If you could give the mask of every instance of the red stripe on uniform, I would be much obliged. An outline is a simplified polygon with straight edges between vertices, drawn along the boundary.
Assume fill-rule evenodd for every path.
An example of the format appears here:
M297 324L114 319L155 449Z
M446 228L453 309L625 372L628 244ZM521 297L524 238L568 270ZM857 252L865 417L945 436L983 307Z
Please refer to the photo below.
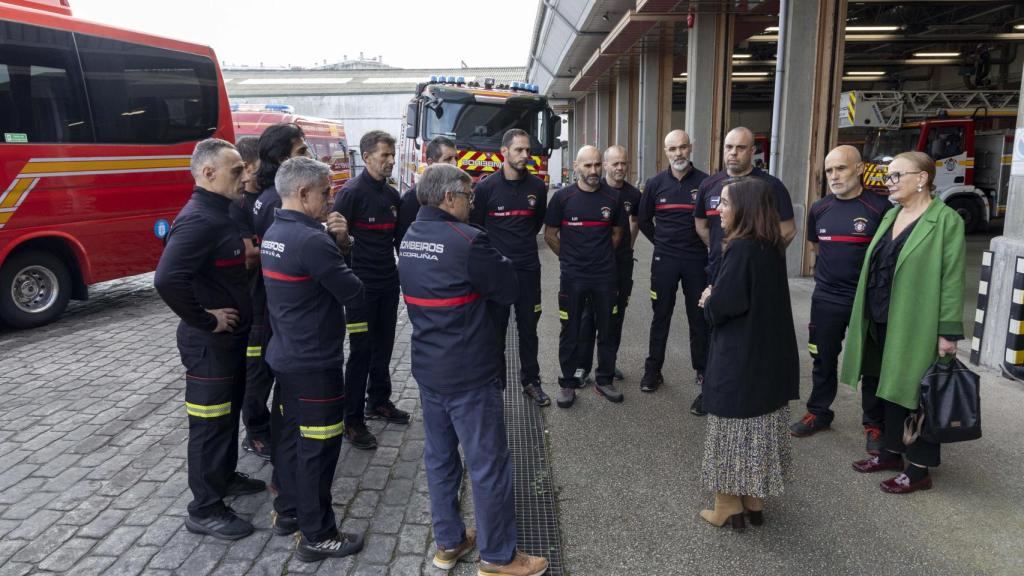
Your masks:
M492 211L488 213L488 216L495 217L505 217L526 216L531 217L535 215L535 210L509 210L507 211Z
M720 214L719 210L710 210L706 211L706 216L719 216Z
M870 243L873 237L844 236L842 235L835 235L831 236L818 236L819 241L848 243Z
M693 204L656 204L656 210L673 210L680 209L693 210L696 206Z
M240 256L236 258L226 259L218 259L213 262L216 267L230 267L243 265L245 261L244 256Z
M561 223L562 226L577 227L611 227L613 222L607 221L573 221L563 220Z
M405 295L404 298L407 304L425 307L447 307L463 305L477 300L481 297L479 293L471 293L467 295L450 298L421 298Z
M369 230L391 230L395 229L395 223L386 223L376 224L356 222L354 227Z
M267 278L289 282L298 282L310 280L312 276L294 276L272 271L264 268L262 272L264 277Z

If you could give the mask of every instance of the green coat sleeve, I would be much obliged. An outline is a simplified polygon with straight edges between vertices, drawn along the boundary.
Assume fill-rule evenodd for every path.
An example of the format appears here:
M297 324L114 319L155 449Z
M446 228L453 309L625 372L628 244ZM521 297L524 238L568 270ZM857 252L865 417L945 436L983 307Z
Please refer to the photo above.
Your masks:
M962 218L954 212L948 211L943 216L943 232L940 299L938 330L939 335L964 336L963 319L963 307L965 276L965 232Z

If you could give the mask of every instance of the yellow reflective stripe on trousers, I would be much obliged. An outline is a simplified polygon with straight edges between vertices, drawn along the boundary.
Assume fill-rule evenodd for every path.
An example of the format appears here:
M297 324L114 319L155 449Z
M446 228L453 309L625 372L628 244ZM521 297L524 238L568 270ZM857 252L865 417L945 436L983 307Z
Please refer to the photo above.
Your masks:
M651 300L657 300L657 295L656 291L652 290L650 290L650 294Z
M185 404L188 415L203 418L212 418L229 415L231 411L231 402L215 405L203 405L186 402Z
M247 346L247 357L261 357L262 348L261 346Z
M344 421L325 426L300 426L300 435L305 438L320 440L326 440L342 435L344 428Z
M816 344L810 343L808 345L808 349L811 354L816 354L818 353L818 349Z
M362 322L356 323L347 324L347 329L349 333L362 333L368 331L368 322Z
M617 315L619 310L617 305L615 305L614 307L613 305L612 313L613 315Z
M568 312L564 310L559 310L559 316L560 320L568 320Z
M537 313L541 312L542 310L542 305L540 304L536 304L534 308L534 312Z

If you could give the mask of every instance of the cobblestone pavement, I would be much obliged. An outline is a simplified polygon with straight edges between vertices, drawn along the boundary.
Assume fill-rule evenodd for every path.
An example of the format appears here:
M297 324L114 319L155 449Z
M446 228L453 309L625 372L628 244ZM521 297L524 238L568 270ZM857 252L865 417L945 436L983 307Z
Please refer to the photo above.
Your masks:
M409 427L369 422L381 445L375 452L358 451L344 444L334 488L334 504L343 529L366 533L366 548L355 557L309 564L293 559L294 538L273 536L269 530L271 503L269 494L234 498L230 505L255 523L256 533L233 544L189 533L182 526L190 496L186 480L187 423L183 407L184 378L174 339L176 319L153 290L151 274L94 286L92 301L74 304L58 322L40 329L18 332L0 328L0 543L0 576L55 573L120 575L149 574L285 574L302 573L364 575L444 574L429 563L433 550L426 480L422 462L423 432L415 383L411 380L408 343L412 327L401 310L392 369L396 404L415 414ZM240 450L239 470L269 482L271 465ZM472 563L462 563L450 573L459 576L476 572Z

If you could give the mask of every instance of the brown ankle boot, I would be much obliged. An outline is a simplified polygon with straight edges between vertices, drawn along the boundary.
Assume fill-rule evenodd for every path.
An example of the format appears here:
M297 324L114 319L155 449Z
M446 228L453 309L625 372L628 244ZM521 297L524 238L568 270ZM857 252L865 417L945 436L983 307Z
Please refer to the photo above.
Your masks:
M764 521L763 517L764 501L760 498L752 496L742 496L742 504L745 510L750 523L755 526L761 526Z
M715 506L714 510L702 510L700 516L713 525L720 527L724 525L728 522L734 530L741 531L745 529L745 523L743 514L744 510L741 497L739 496L721 493L715 493Z
M508 564L502 565L498 565L492 564L481 559L477 572L478 576L540 576L546 572L548 567L548 560L544 558L540 557L531 556L517 550L515 557Z

